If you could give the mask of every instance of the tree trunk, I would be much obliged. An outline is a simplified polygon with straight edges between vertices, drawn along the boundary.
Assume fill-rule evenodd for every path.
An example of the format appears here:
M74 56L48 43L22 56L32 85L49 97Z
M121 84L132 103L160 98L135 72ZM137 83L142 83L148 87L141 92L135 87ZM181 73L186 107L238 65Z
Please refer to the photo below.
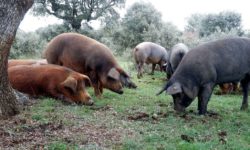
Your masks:
M0 3L0 57L0 112L1 112L3 116L11 116L16 114L19 113L19 107L14 92L10 86L8 79L7 67L9 52L15 36L18 27L25 14L32 5L33 4L33 0L1 0Z

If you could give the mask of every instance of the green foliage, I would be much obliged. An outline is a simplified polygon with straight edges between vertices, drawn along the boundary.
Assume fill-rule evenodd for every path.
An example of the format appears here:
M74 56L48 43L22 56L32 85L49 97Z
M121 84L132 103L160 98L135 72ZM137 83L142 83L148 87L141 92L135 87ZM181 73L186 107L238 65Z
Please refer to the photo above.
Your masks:
M178 28L171 23L166 23L162 21L161 14L159 11L157 11L151 3L137 2L132 5L127 11L125 15L120 24L116 25L112 32L113 42L116 46L117 52L121 54L127 49L132 49L138 44L145 41L149 41L157 43L163 46L168 49L170 48L179 41L179 37L181 33L176 29Z
M201 23L205 16L206 15L198 14L192 14L187 20L187 25L185 27L185 31L188 32L199 33L201 29L202 26Z
M35 15L47 15L45 14L53 15L58 18L63 20L68 24L70 24L73 29L78 30L80 29L83 21L86 23L92 20L96 20L99 18L106 17L104 16L109 17L115 15L115 16L119 16L116 10L115 11L115 7L123 7L126 1L122 0L114 0L110 1L96 0L83 0L85 1L79 0L66 0L68 1L60 0L35 0L35 5L34 3L33 11Z
M176 26L169 22L170 23L163 23L163 25L161 29L160 28L159 33L162 35L159 38L160 44L164 47L169 50L170 49L171 49L173 45L177 44L179 41L180 43L180 41L182 34L177 28Z
M58 35L65 32L69 32L72 31L67 25L63 24L52 24L54 25L49 25L46 27L42 27L36 30L35 32L39 35L41 39L46 40L48 42L53 38Z
M143 35L151 29L159 29L161 26L161 13L155 9L153 5L151 3L147 3L137 2L138 3L134 3L127 11L123 20L122 19L122 24L124 27L124 31L127 35L131 35L132 36L131 43L129 43L128 47L133 47L137 44L143 41L144 41L144 39Z
M235 30L237 31L237 35L241 36L243 33L241 22L241 14L231 11L225 11L217 14L208 14L204 15L200 14L194 14L190 16L187 22L187 26L185 27L185 31L190 32L194 32L198 33L200 37L203 37L208 36L216 32L230 32L231 30Z
M239 37L238 33L238 29L235 28L230 30L224 31L217 31L211 34L200 39L202 42L206 42L208 41L221 39L226 38L235 37Z
M40 28L33 32L25 32L19 29L16 35L14 43L13 43L9 58L13 59L22 58L41 58L42 56L43 51L50 40L56 36L62 33L69 32L75 32L75 30L70 29L67 25L63 24L55 24L53 25L49 25L45 27ZM78 30L78 33L82 34L97 40L99 42L101 38L103 33L98 30L94 30L86 26L80 30Z
M103 34L100 30L95 30L92 28L87 27L89 26L85 26L85 27L78 31L76 32L79 33L94 39L98 41L100 41L100 40L103 36L104 32Z
M249 30L244 30L244 36L248 37L249 39L250 37L250 30L248 29Z
M33 32L26 32L19 30L18 30L13 44L10 53L9 58L13 59L16 58L31 57L35 57L40 58L42 54L43 49L44 49L47 42L45 39L41 39L39 35L37 33Z
M35 31L40 37L42 39L46 40L48 42L53 38L58 35L62 33L69 32L76 32L76 31L75 30L70 28L65 24L55 24L53 25L48 25L47 27L43 27L38 29ZM100 32L91 28L88 27L90 26L83 26L83 28L77 31L77 34L78 33L82 34L97 40L100 39Z
M213 33L217 31L226 32L226 31L230 31L233 29L237 29L238 31L238 35L241 35L242 33L241 19L241 15L239 13L231 12L221 12L218 14L209 14L202 19L201 26L202 26L201 28L200 35L204 37L204 36L208 36Z
M201 37L196 33L194 32L184 32L181 38L181 40L184 42L182 43L188 44L186 45L190 48L192 48L204 42L226 38L233 37L239 37L238 32L238 30L236 29L231 29L233 30L223 32L221 31L217 31L207 36Z

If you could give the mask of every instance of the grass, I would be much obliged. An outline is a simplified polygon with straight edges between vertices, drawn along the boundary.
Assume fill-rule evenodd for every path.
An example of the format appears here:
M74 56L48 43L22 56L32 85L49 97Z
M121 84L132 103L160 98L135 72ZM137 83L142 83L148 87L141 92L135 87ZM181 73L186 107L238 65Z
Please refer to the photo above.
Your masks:
M141 149L150 150L176 150L222 149L250 149L250 111L240 111L241 99L242 95L213 95L208 105L208 110L217 113L213 115L201 116L197 115L197 99L188 108L186 114L177 114L172 107L172 99L170 96L163 94L159 96L154 95L160 90L164 83L165 73L157 72L153 75L144 74L143 79L137 79L134 70L131 73L134 82L138 85L138 89L125 89L124 95L119 95L104 89L103 99L96 99L93 95L93 89L89 88L88 90L95 100L95 106L88 106L66 105L53 99L43 98L33 105L24 110L18 117L28 121L16 125L10 130L16 134L25 134L22 129L31 128L39 131L43 128L41 138L45 139L35 146L50 150L85 149L108 149L131 150ZM126 68L126 64L121 65Z

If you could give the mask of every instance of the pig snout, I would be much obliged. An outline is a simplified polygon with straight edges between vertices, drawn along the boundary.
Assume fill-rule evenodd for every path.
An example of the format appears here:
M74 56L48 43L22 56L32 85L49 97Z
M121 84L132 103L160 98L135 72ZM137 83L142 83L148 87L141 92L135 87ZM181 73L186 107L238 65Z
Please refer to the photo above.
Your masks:
M90 99L84 104L90 106L94 105L94 101L91 99Z
M175 104L174 106L174 110L176 110L178 112L184 112L185 111L185 107L184 107L179 104Z
M81 101L83 100L78 101L78 104L86 105L90 106L94 105L94 101L90 98L87 100Z
M89 105L90 106L94 104L94 102L90 96L91 95L86 94L88 95L86 96L84 101L83 102L84 105Z
M119 94L123 94L123 89L121 85L120 87L114 88L110 88L110 90L114 92Z
M114 83L110 83L112 84L108 83L106 84L106 88L107 88L112 91L119 94L123 94L123 87L121 83L122 82L116 82Z
M137 88L136 84L134 82L133 83L129 77L125 77L122 75L121 74L120 80L122 84L123 87L132 88Z
M120 90L116 91L116 93L121 94L123 94L123 90Z
M136 84L132 82L130 82L128 88L137 88Z
M181 104L179 99L177 98L179 97L175 98L174 99L174 110L176 110L178 112L184 112L185 111L185 107L182 105ZM174 97L175 97L175 96L174 95Z

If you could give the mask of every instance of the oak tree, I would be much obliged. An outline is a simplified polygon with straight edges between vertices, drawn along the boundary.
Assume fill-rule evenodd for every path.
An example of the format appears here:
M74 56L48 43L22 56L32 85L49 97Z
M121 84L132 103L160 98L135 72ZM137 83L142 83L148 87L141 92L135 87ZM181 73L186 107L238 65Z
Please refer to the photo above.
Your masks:
M118 13L114 7L123 7L125 3L125 0L36 0L35 3L33 11L35 15L40 15L40 16L48 14L48 15L52 15L58 18L63 20L65 23L70 24L72 28L76 30L80 29L81 25L82 25L82 21L88 22L92 20L96 20L99 18L104 16L117 15Z
M25 14L32 5L33 4L33 0L1 0L0 5L0 59L0 110L3 116L11 116L16 114L19 113L18 104L14 92L9 83L7 69L8 57L10 50L12 44L18 27Z

